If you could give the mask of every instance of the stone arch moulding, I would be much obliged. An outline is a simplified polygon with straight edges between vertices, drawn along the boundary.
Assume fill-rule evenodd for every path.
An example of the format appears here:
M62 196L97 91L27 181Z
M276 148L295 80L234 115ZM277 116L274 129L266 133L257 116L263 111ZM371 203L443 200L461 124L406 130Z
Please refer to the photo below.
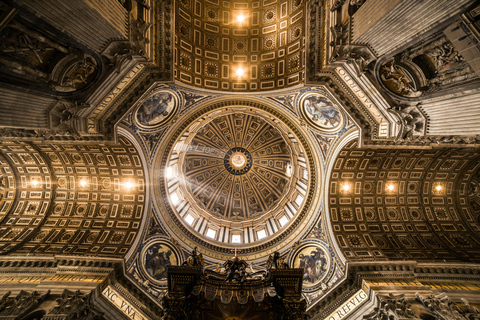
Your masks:
M136 136L123 126L118 126L116 132L117 137L122 136L126 137L133 145L138 152L139 157L144 171L145 181L145 199L141 223L140 222L139 231L135 239L130 248L124 257L125 261L129 261L135 254L140 243L148 229L148 222L150 218L150 214L149 214L151 206L150 195L151 197L151 187L150 172L147 160L143 149Z
M355 123L360 128L361 132L359 139L361 145L367 145L373 142L382 142L395 140L402 129L402 126L395 115L389 111L390 105L369 80L365 77L359 78L355 76L355 70L346 63L333 69L324 70L317 75L318 84L324 84L342 105L344 109Z
M331 219L329 212L330 211L329 204L329 184L327 179L327 183L325 183L325 188L324 192L325 198L325 219L326 223L325 225L328 231L328 235L331 237L333 246L336 252L338 257L345 266L346 259L341 250L336 239L335 238L332 226ZM348 135L343 138L341 142L337 145L334 153L332 154L330 163L328 165L327 171L325 175L326 177L330 177L332 171L335 163L335 161L345 145L356 139L359 139L359 131L354 131Z

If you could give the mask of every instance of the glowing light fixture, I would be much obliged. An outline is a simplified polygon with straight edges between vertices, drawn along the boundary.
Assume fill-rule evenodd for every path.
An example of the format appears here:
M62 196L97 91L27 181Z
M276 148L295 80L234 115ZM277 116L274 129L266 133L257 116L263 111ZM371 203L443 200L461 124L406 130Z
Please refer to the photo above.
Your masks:
M393 184L389 184L388 186L387 184L387 190L389 191L393 191L395 187Z
M236 18L237 22L240 24L244 23L246 19L246 15L242 13L239 13Z
M80 187L84 188L88 186L88 181L85 179L81 179L79 182Z
M440 190L441 192L443 188L442 185L438 184L440 185L438 185L435 187L436 191L440 192Z
M344 183L342 187L343 191L347 192L349 191L351 187L349 183Z
M36 179L33 179L31 182L31 186L35 188L39 187L40 185L40 181Z
M235 75L239 78L242 78L244 76L245 72L246 71L242 68L244 67L238 66L240 67L237 67L235 71Z
M128 190L130 190L134 188L134 184L131 180L127 180L123 183L123 187Z

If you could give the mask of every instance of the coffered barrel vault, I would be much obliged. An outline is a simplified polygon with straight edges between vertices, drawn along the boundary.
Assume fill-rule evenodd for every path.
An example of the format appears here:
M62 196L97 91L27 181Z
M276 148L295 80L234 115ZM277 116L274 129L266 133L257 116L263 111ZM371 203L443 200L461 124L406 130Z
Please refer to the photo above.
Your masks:
M418 260L479 261L480 253L479 221L480 211L479 184L480 157L476 150L450 149L423 150L415 149L396 150L392 149L371 150L356 147L357 142L353 141L341 150L339 156L335 161L330 178L328 196L329 214L336 239L346 257L352 260Z
M0 253L5 254L11 253L60 254L94 254L104 256L123 257L133 243L141 224L144 210L146 193L145 174L139 155L133 145L124 137L120 137L119 144L110 146L13 142L3 142L0 146L0 177L1 181L0 198Z
M288 87L302 83L304 79L305 25L305 0L288 1L280 0L254 1L214 1L183 0L176 1L175 50L175 79L183 83L208 89L234 91L249 91L270 90Z

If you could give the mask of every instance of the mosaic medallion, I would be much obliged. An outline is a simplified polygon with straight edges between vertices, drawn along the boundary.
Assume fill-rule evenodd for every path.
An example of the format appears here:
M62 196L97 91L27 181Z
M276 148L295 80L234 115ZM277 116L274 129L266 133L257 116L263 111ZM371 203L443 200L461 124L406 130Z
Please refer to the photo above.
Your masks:
M316 244L307 244L299 249L293 256L293 268L300 268L304 270L303 283L305 287L309 287L317 285L326 275L328 268L329 270L330 260L328 254L322 247Z
M302 116L309 124L315 128L325 132L334 132L340 130L343 125L344 121L343 117L339 108L326 96L316 92L312 92L305 95L302 99L300 105L300 112Z
M167 267L171 265L178 265L178 258L174 249L170 245L165 242L161 241L162 242L155 242L151 244L145 249L143 250L141 260L142 258L142 268L151 279L155 281L167 281Z
M151 95L143 101L143 103L139 106L135 112L134 117L135 120L140 127L149 128L162 126L172 119L178 109L178 98L174 92L167 90L160 90Z

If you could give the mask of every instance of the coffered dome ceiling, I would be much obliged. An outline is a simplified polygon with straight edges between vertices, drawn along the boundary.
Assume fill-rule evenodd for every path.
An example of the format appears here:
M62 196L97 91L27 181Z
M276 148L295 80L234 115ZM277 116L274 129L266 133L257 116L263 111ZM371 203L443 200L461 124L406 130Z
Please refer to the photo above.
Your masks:
M186 141L188 145L185 151L180 154L183 165L180 169L185 179L185 190L192 199L198 209L206 212L211 216L210 220L219 221L240 222L264 217L265 213L270 213L291 194L290 186L293 179L291 174L294 161L297 157L291 145L287 145L288 137L283 137L282 132L274 127L259 116L248 114L220 114L219 116L205 124L197 131L190 134Z
M319 190L315 184L317 177L315 161L309 142L295 122L262 104L232 97L232 100L206 103L204 108L183 117L181 122L175 123L163 141L170 141L160 153L159 168L164 181L160 186L160 198L165 200L157 203L159 212L166 212L160 217L173 233L191 247L199 245L210 251L230 254L232 247L242 248L242 254L255 253L277 246L284 247L286 241L292 241L314 215L307 215L317 203L318 196L313 197Z
M208 1L182 0L175 3L176 20L175 31L175 79L187 84L214 90L244 91L273 90L303 83L305 62L305 19L304 0L227 1L213 0Z

